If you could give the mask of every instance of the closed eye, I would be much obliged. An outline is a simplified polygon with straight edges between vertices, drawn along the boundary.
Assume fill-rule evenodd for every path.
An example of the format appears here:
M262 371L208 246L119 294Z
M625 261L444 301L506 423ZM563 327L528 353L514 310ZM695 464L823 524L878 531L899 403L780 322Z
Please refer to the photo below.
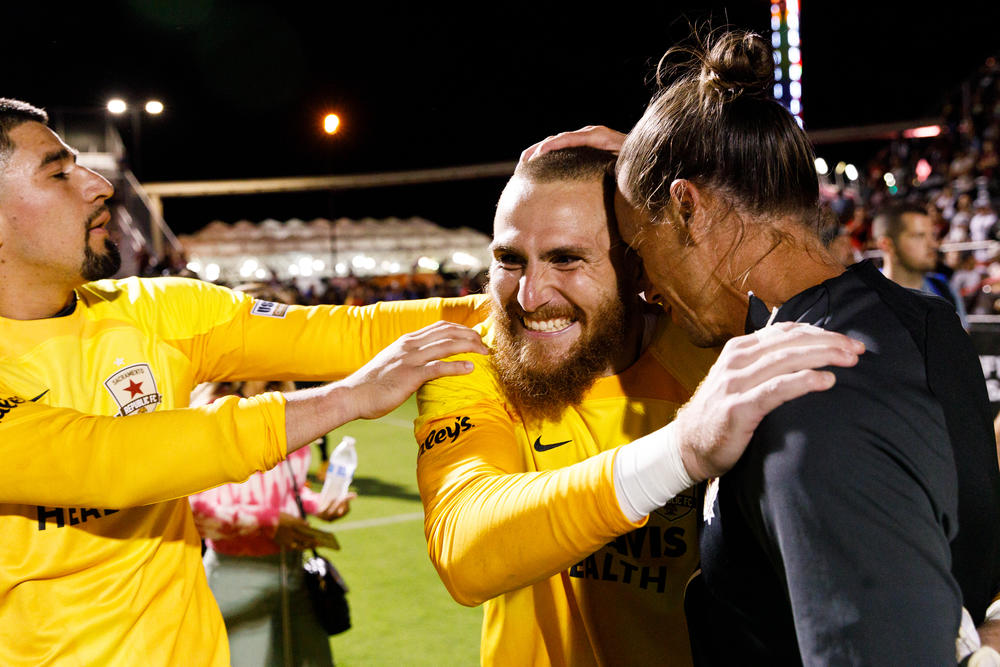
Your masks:
M498 265L505 270L518 270L524 267L524 261L522 257L511 253L499 253L494 258Z
M569 269L576 268L579 263L583 261L581 257L568 254L560 254L562 255L557 255L551 258L550 261L556 268L565 269Z

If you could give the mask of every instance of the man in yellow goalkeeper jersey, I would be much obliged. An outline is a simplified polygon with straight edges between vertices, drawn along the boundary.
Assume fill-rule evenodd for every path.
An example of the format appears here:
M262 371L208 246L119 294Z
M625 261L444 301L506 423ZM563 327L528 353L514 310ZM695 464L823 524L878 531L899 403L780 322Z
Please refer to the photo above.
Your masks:
M287 306L254 300L210 284L182 279L103 280L118 271L118 254L105 229L112 217L106 202L114 190L104 178L76 162L75 152L47 127L45 112L20 101L0 99L0 502L0 665L230 665L222 618L208 588L200 561L199 540L185 495L271 468L289 453L351 419L382 415L400 403L424 380L446 374L468 372L467 364L438 361L454 353L485 351L477 333L438 319L478 323L481 297L379 305L367 308ZM220 400L205 408L185 409L192 388L201 381L269 379L329 380L346 379L307 391Z
M489 292L493 315L478 329L494 354L461 356L476 366L470 375L433 380L418 390L418 473L430 557L453 598L466 605L485 604L481 648L483 664L690 664L691 657L682 603L685 585L697 566L697 526L700 504L693 487L708 476L720 474L735 462L761 417L780 402L833 384L829 372L796 370L855 363L863 347L842 336L787 323L728 343L713 367L718 350L697 349L678 326L639 299L641 264L619 239L612 211L614 154L586 147L551 152L521 164L502 194L495 219Z

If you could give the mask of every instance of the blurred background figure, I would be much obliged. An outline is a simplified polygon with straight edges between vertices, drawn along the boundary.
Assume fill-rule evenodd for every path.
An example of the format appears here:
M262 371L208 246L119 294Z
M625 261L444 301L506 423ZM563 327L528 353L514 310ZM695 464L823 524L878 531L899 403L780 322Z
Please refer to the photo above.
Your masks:
M952 287L947 276L937 272L939 256L939 246L933 222L924 207L914 204L903 204L889 207L877 216L873 223L873 235L879 248L883 254L883 273L890 279L898 284L944 298L954 306L965 329L969 329L963 301Z
M300 516L294 495L297 489L306 512L326 521L338 519L347 513L355 493L327 506L319 505L319 495L308 487L306 479L311 459L311 448L306 447L292 453L285 463L263 473L257 473L242 484L227 484L190 497L196 525L206 544L204 560L209 585L220 607L229 637L232 663L239 666L333 665L328 635L317 621L302 579L303 551L323 546L322 535ZM230 393L248 397L267 391L289 391L295 389L291 382L214 383L199 391L197 397L207 403Z

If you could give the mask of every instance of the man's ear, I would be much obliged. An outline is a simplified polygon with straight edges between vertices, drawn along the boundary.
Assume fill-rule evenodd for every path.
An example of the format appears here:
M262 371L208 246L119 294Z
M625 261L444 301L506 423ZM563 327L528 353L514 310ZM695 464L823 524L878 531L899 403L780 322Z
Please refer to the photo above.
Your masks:
M670 190L671 199L682 223L687 226L691 218L702 203L701 193L695 184L685 179L676 179L671 183Z
M884 236L876 239L876 247L885 255L895 255L895 246L891 238Z

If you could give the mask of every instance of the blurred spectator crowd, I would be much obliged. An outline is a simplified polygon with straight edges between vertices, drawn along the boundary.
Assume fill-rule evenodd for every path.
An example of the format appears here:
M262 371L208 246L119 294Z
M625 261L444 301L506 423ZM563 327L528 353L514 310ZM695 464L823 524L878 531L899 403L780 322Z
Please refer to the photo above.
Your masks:
M852 183L825 182L821 181L831 247L845 265L867 257L878 259L872 232L872 221L884 207L897 202L915 203L925 208L934 223L941 251L937 271L948 277L970 314L1000 314L1000 227L997 212L1000 201L1000 153L1000 61L991 56L971 78L945 98L939 135L928 138L896 138L876 154Z
M363 277L352 275L306 280L292 280L280 281L274 278L252 283L259 288L268 288L271 293L281 296L284 303L307 305L329 304L342 305L366 305L381 301L386 301L459 296L482 292L486 283L486 271L475 274L423 273ZM157 260L146 254L140 260L141 276L158 276L169 275L198 278L197 274L188 269L186 257L177 252L170 252L163 260Z

